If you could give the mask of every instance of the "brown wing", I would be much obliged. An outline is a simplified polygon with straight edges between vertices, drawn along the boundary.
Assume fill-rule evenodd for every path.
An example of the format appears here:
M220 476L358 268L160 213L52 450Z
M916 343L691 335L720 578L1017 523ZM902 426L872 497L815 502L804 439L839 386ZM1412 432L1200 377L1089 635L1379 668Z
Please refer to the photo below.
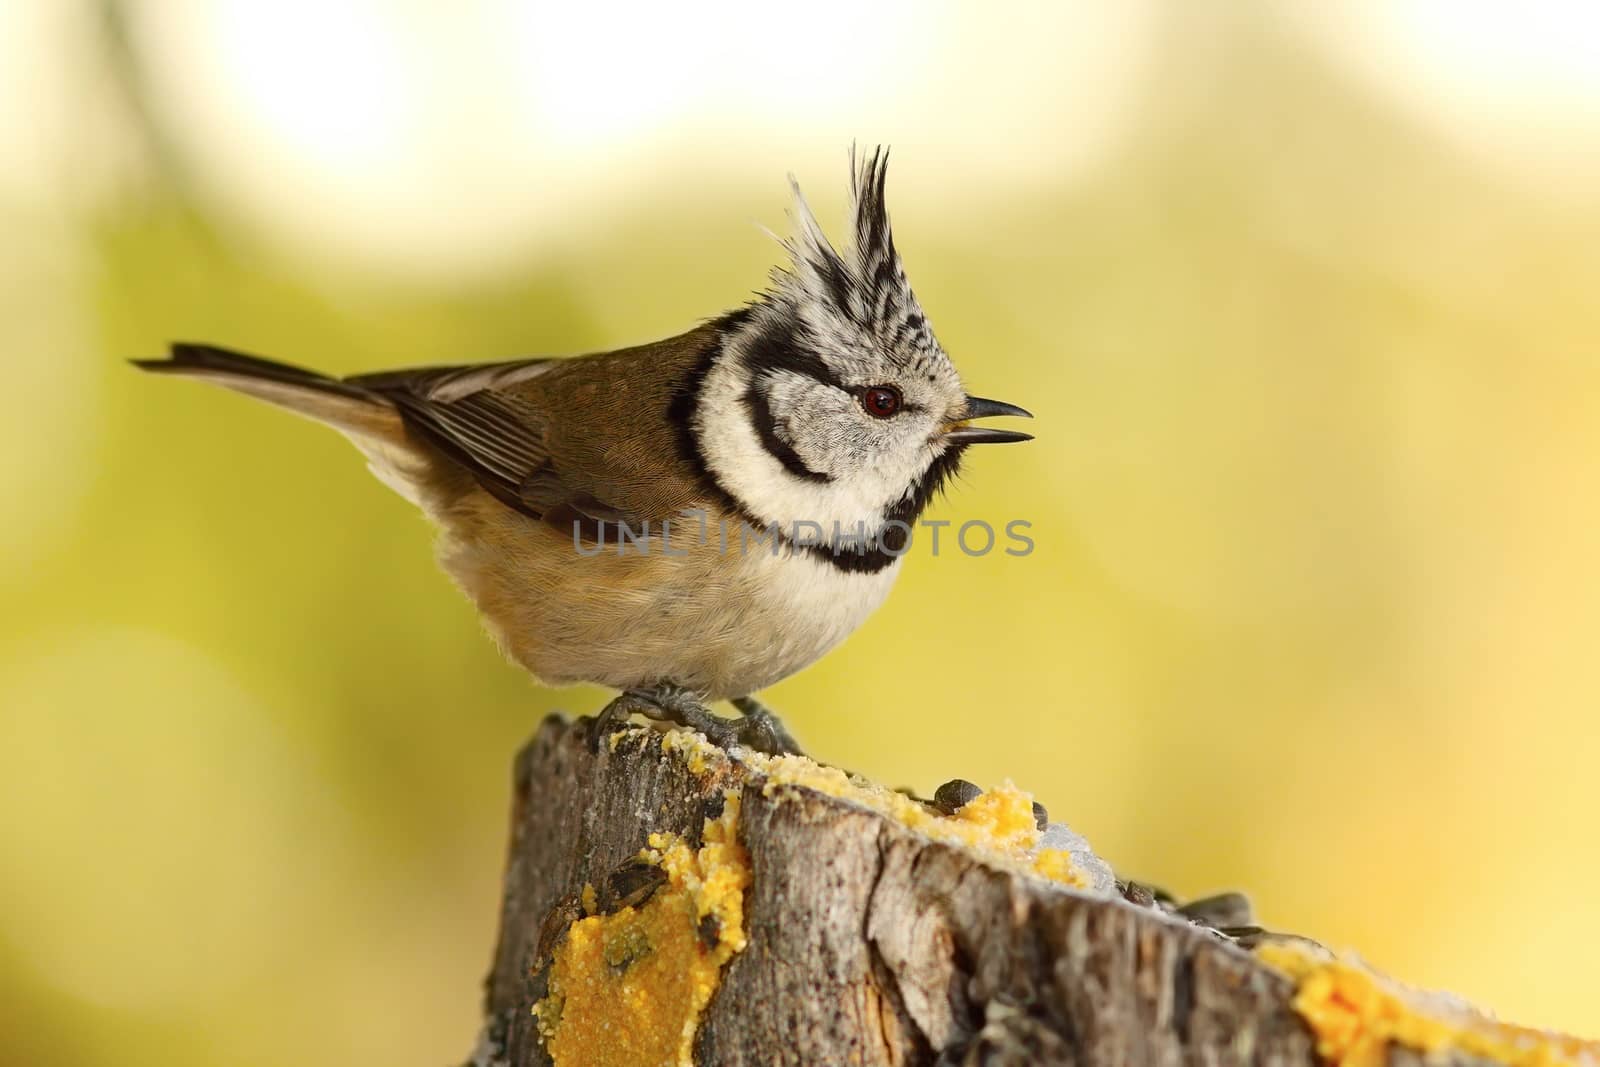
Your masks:
M565 528L571 521L636 523L669 518L709 498L695 465L684 460L675 424L682 416L674 410L721 339L715 326L638 348L567 359L542 359L459 367L431 367L358 376L346 381L385 396L395 404L408 428L468 470L479 484L511 508Z
M428 367L356 376L345 381L378 394L394 403L408 429L466 468L481 485L510 506L538 515L520 499L519 486L548 468L550 460L545 442L546 422L537 406L508 389L518 381L547 372L557 364L549 360L531 360L514 363L458 367Z

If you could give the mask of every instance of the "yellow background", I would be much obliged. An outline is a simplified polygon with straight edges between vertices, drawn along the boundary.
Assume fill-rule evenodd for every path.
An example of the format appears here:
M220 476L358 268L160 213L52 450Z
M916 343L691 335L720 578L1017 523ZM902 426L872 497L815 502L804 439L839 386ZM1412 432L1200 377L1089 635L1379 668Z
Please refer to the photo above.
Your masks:
M850 141L893 143L889 199L912 282L972 391L1031 407L1037 443L979 452L933 518L1032 521L1037 550L1028 558L914 554L890 603L843 648L767 695L819 756L925 792L950 776L1028 786L1124 872L1187 895L1243 887L1269 924L1354 949L1405 979L1462 993L1518 1021L1600 1033L1593 976L1600 953L1600 493L1600 27L1587 4L1113 5L1059 9L932 5L647 8L600 14L508 5L18 2L0 17L0 360L0 1064L442 1064L466 1055L492 940L512 753L548 710L593 711L602 691L543 692L502 661L431 558L429 529L337 436L235 395L137 375L122 364L179 338L215 341L339 372L608 348L671 334L745 299L780 252L751 222L783 231L788 168L838 234Z

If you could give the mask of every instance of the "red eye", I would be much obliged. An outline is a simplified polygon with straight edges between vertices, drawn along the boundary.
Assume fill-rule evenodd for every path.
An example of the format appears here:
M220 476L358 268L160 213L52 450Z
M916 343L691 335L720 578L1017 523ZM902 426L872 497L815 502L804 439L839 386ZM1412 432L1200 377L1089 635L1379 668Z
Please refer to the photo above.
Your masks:
M901 406L902 399L898 390L889 386L868 387L862 394L862 405L870 415L879 418L888 418L897 413Z

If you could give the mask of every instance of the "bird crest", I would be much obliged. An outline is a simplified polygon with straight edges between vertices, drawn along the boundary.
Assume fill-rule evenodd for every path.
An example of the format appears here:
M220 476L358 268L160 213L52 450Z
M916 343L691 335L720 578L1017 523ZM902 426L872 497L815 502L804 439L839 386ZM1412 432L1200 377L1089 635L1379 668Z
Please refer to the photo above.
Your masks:
M862 159L851 151L851 241L843 253L831 243L808 204L796 180L791 174L793 236L779 240L789 254L790 266L775 270L776 295L785 300L818 338L830 335L828 319L838 319L875 338L885 349L908 351L924 356L940 352L926 318L908 282L901 259L895 247L884 194L889 151L881 146Z

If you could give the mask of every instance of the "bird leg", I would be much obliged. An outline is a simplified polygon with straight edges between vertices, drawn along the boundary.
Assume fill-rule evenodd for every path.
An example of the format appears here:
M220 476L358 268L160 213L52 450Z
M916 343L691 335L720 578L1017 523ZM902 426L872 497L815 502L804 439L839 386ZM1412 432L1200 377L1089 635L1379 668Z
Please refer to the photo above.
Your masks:
M594 716L590 726L590 742L594 751L598 752L602 743L612 735L622 729L631 714L645 711L642 701L633 693L625 691L609 702Z
M629 715L637 713L650 720L684 726L702 733L715 744L725 748L740 742L738 722L714 715L694 692L668 682L651 687L626 690L604 707L596 717L593 729L597 738L619 730Z
M740 745L773 755L800 752L799 748L774 714L749 696L731 701L743 714L737 719L723 718L712 713L695 693L680 686L664 683L652 687L626 690L604 707L596 717L592 727L595 743L619 729L629 715L636 713L654 721L684 726L702 733L713 743L724 748Z
M741 712L741 719L738 724L740 738L747 746L771 755L804 755L803 751L776 714L753 696L748 695L731 699L731 703Z

